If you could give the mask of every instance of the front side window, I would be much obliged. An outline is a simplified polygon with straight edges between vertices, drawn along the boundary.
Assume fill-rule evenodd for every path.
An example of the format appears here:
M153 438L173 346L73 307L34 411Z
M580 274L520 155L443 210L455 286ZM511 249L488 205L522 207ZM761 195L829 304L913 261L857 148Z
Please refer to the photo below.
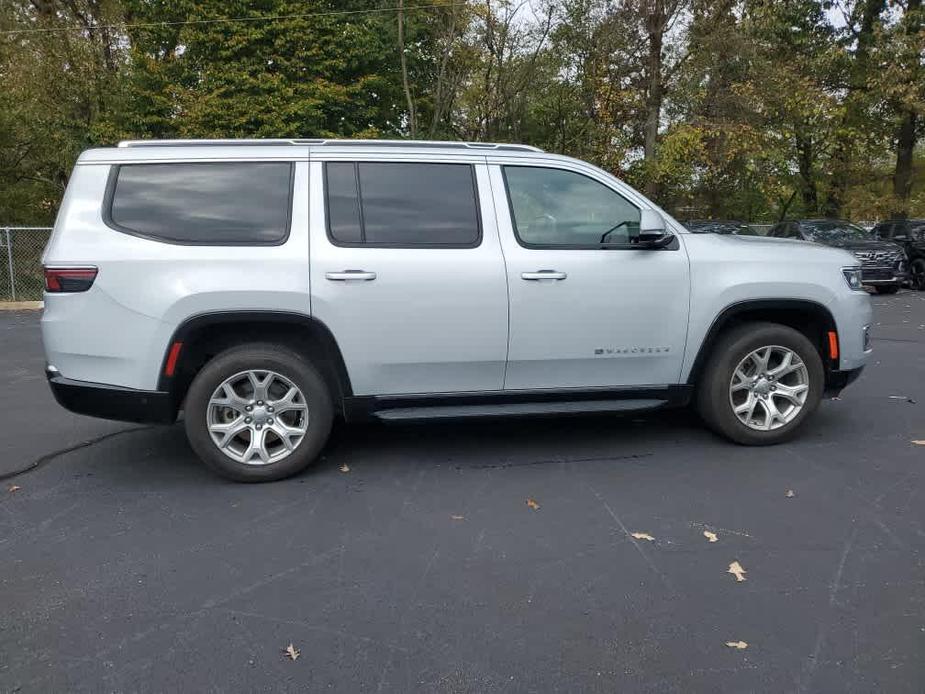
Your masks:
M201 245L271 245L283 242L288 237L290 216L293 166L290 162L225 162L217 163L128 164L116 166L111 176L107 202L104 208L107 223L118 230L166 242Z
M889 224L878 224L872 229L871 234L872 236L883 239L890 239L893 235L894 226Z
M522 166L504 166L503 170L509 197L516 235L522 245L529 247L599 248L610 245L628 245L639 234L640 210L626 199L600 182L581 174L560 169Z
M481 237L477 195L473 167L466 164L377 162L329 162L324 165L329 236L334 242L343 245L363 245L387 247L473 247L479 244Z

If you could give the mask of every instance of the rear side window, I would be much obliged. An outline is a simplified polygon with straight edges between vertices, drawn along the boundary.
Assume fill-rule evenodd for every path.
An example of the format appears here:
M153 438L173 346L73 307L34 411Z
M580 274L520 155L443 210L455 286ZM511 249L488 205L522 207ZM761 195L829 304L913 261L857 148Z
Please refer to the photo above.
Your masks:
M386 247L475 247L481 240L480 221L473 166L465 164L367 162L329 162L324 165L329 236L334 243L341 245L362 245Z
M111 174L104 211L107 224L120 231L171 243L198 245L274 245L284 242L289 233L293 164L286 162L229 162L223 163L131 164L116 166Z

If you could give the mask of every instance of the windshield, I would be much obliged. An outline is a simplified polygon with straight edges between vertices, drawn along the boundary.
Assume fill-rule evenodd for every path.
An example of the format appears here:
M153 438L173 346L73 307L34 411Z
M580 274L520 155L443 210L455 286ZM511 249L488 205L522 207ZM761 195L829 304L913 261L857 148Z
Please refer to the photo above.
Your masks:
M808 221L800 223L801 229L812 241L838 241L871 240L871 234L855 224L843 221Z
M684 224L692 233L710 233L727 234L756 235L755 231L745 223L734 221L727 221L712 220L708 221L689 221Z

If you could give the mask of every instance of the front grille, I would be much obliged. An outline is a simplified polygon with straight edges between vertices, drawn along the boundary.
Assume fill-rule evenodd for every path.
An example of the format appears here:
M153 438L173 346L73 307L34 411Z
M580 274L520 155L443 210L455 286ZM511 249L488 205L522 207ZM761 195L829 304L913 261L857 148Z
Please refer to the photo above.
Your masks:
M867 266L882 267L891 266L902 258L902 252L890 250L879 250L877 251L854 251L855 257L861 262L862 266Z

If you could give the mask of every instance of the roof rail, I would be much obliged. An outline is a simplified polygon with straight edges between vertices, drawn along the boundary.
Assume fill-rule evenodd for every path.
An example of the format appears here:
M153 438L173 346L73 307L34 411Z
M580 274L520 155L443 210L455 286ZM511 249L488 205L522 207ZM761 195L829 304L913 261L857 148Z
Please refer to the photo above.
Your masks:
M139 147L189 146L261 146L284 145L340 146L364 146L467 149L488 150L542 152L543 150L532 146L520 144L442 141L353 139L291 138L269 138L265 139L177 139L125 140L118 143L120 148Z

